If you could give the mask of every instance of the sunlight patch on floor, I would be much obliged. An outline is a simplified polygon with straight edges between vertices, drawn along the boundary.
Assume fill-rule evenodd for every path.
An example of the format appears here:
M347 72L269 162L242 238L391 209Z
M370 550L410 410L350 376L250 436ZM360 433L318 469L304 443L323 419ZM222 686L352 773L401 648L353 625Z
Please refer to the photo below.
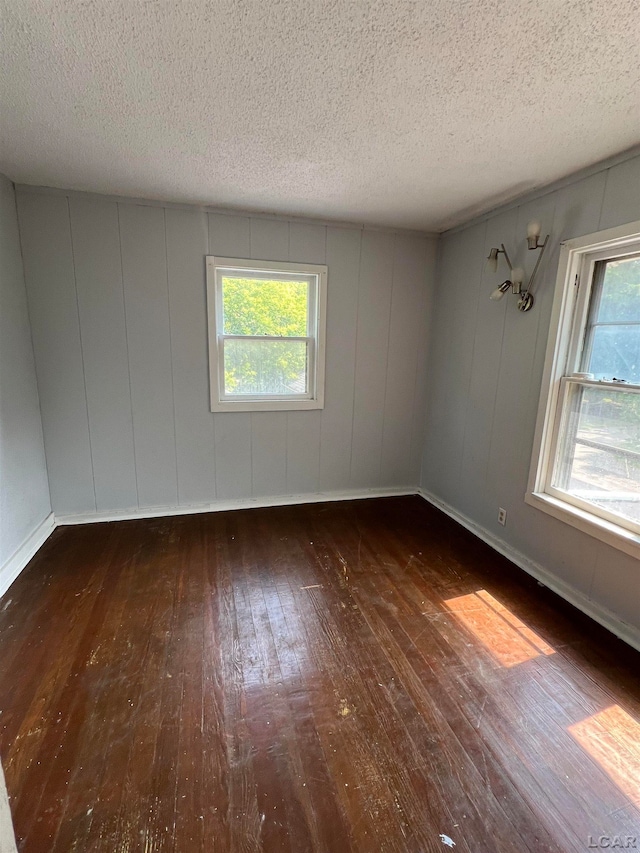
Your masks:
M640 806L640 724L618 705L614 705L586 719L569 727L569 732L580 745L602 768L617 786L636 806Z
M533 659L541 655L550 655L554 653L553 649L524 623L485 590L480 591L450 599L444 602L449 611L483 644L499 663L506 667L511 667Z

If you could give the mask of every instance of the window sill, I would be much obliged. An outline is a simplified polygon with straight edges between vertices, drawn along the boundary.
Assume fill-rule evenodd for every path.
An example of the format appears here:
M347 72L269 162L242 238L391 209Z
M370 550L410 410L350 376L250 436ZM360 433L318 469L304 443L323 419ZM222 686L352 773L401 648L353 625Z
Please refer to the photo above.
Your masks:
M615 524L549 495L544 493L533 492L525 494L525 502L529 505L536 508L629 555L636 558L640 558L640 536L621 526Z
M247 412L264 411L268 412L283 411L316 410L324 408L323 401L306 399L304 400L273 400L249 401L245 400L231 401L214 401L211 405L211 412Z

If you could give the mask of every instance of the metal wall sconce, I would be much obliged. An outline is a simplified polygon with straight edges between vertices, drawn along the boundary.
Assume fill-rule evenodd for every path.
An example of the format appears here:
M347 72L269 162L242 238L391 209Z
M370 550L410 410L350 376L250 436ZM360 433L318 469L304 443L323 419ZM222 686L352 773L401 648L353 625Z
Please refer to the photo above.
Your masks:
M522 267L512 267L506 248L503 243L499 248L492 248L487 259L489 269L493 271L497 270L499 254L503 254L510 271L510 277L501 284L491 293L490 298L495 301L500 300L508 291L519 296L517 307L521 312L527 312L533 307L534 299L532 292L532 288L549 236L548 234L542 243L538 242L541 231L541 223L535 220L530 222L527 227L527 241L529 250L541 249L532 273L525 287L523 288L525 274Z

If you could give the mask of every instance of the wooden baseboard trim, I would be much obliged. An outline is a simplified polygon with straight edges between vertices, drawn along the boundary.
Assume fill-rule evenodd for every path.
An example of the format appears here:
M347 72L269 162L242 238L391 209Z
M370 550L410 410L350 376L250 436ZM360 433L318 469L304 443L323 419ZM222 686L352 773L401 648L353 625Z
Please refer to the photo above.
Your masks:
M35 529L0 569L0 596L3 596L28 563L52 533L57 525L54 514L50 513Z
M640 630L622 621L612 612L590 599L578 590L563 581L547 569L510 546L509 544L467 517L434 495L423 489L419 489L420 496L429 503L442 511L447 515L527 573L635 649L640 651Z

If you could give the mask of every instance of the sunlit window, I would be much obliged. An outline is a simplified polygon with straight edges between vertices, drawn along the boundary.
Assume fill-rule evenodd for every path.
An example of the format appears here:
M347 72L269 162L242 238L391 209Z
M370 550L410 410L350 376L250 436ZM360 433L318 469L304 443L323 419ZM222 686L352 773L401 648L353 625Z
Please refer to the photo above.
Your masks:
M324 334L327 267L297 264L244 261L208 257L207 262L211 376L211 407L213 411L269 410L322 407L324 368Z
M640 550L640 222L570 241L563 246L554 314L558 325L552 329L547 361L550 385L542 390L547 407L537 432L528 502L619 547Z
M588 314L579 358L580 376L567 377L563 382L561 429L551 483L552 488L592 505L594 509L618 515L627 521L640 522L640 255L596 261L591 272Z

